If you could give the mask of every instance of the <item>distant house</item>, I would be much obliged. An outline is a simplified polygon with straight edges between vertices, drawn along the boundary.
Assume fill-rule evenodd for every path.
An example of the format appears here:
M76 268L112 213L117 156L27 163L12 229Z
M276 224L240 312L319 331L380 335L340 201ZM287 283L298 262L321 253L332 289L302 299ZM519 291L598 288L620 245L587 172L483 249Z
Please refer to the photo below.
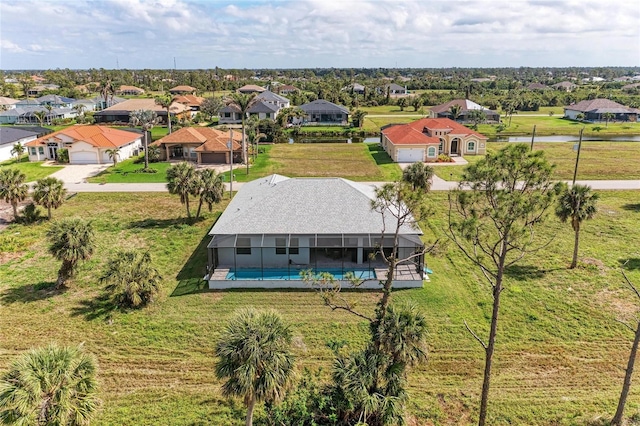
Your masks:
M175 95L183 95L188 94L195 95L197 90L196 88L186 85L180 85L169 89L169 93Z
M73 103L76 99L61 96L57 95L44 95L46 96L39 97L35 99L39 104L45 106L45 105L57 108L71 108Z
M305 114L304 122L309 123L315 123L319 124L321 123L332 124L336 123L341 124L346 124L348 121L349 112L347 108L322 99L318 99L309 103L304 104L299 107Z
M564 82L557 83L552 85L551 87L556 90L564 91L569 92L573 91L577 86L577 85L571 82L567 81L562 81Z
M73 126L49 134L27 143L28 152L30 161L56 160L58 156L58 150L63 148L68 150L70 164L104 164L112 161L107 150L117 149L119 161L138 154L141 146L142 134L136 132L114 129L106 126L88 125L86 126Z
M230 163L230 149L228 145L230 138L230 133L221 131L210 127L184 127L152 143L151 146L159 146L162 160L184 160L197 162L199 164L217 164L222 163L226 164ZM235 131L233 134L233 161L238 164L242 159L242 131Z
M41 123L35 113L41 111L45 111L44 122L46 124L51 124L56 119L73 118L77 116L77 112L70 108L54 108L50 110L40 105L28 105L24 106L18 106L15 108L0 112L0 124L36 124Z
M259 120L266 119L275 120L279 111L283 108L289 107L290 103L288 99L284 97L267 90L266 90L255 96L255 102L247 111L247 116L256 116ZM240 111L235 105L227 105L220 110L219 115L219 124L238 124L242 122L242 116Z
M176 102L186 106L191 110L191 116L194 117L200 109L203 102L204 102L205 98L192 95L175 95L172 102Z
M16 104L20 101L19 100L13 99L8 97L0 96L0 110L6 110L16 108Z
M257 93L261 93L267 90L263 87L257 85L249 84L244 86L236 90L240 93L246 94Z
M261 100L253 104L247 111L249 116L256 116L259 120L268 119L274 120L280 108L274 104Z
M330 272L340 281L349 272L364 281L359 288L379 288L379 281L386 279L388 267L379 252L391 254L396 237L398 259L422 252L424 245L421 239L422 231L416 224L408 223L399 227L389 210L384 215L370 208L375 196L374 187L340 178L290 178L278 175L270 175L244 184L209 231L207 279L210 288L310 288L300 277L300 271ZM394 288L422 287L425 276L423 254L408 261L400 262L393 273Z
M366 91L366 89L364 85L357 83L353 83L341 89L344 91L347 91L355 94L364 95Z
M242 122L242 115L240 109L234 105L227 105L220 109L219 114L219 124L238 124Z
M534 82L535 83L530 83L530 84L526 86L526 89L534 91L543 91L548 90L551 88L549 86L540 83Z
M289 99L277 94L267 90L266 90L255 96L258 100L275 106L279 109L286 108L290 107L290 103Z
M145 93L145 90L138 87L126 85L121 85L117 91L116 92L117 94L122 95L141 95Z
M167 124L167 110L161 106L155 103L155 99L129 99L97 112L94 116L96 123L129 123L130 117L130 113L135 110L150 110L155 111L161 122ZM190 108L174 101L170 107L171 115L180 118L188 118L190 115Z
M298 93L300 90L294 86L290 85L282 85L277 88L277 92L282 95L290 95L288 94Z
M43 92L48 91L53 91L57 90L61 87L60 86L53 84L40 84L42 85L37 85L27 90L27 96L40 96Z
M606 121L608 117L604 114L612 114L608 121L625 121L636 122L639 114L640 110L634 108L630 108L613 101L606 99L594 99L592 100L586 100L564 107L564 114L565 118L576 120L581 113L584 117L583 120L588 121Z
M11 152L15 144L19 143L23 145L38 138L38 131L27 130L10 126L2 126L0 129L0 162L2 162L11 159L13 156Z
M406 88L399 85L395 83L390 83L384 87L384 93L386 96L387 90L390 95L406 95L408 92Z
M640 83L631 83L633 84L628 84L621 87L621 90L626 91L633 91L640 90Z
M381 129L381 145L395 162L435 162L440 154L445 154L450 156L473 155L485 155L487 137L447 118L425 118L406 124L392 124Z
M496 111L491 110L467 99L456 99L446 103L435 106L430 109L429 117L434 118L446 118L455 119L455 121L464 123L469 121L469 113L473 110L481 110L485 115L488 122L500 123L500 114ZM454 117L451 111L451 108L456 105L460 108L458 117Z

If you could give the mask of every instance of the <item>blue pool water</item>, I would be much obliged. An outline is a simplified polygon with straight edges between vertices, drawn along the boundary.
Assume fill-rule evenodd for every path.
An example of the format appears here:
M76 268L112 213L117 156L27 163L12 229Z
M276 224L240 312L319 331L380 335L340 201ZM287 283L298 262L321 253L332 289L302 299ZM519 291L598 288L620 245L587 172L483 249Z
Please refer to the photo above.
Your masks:
M300 270L283 268L275 268L273 269L242 269L235 271L230 271L225 278L228 280L300 280ZM327 272L331 274L338 280L342 280L347 273L350 272L354 274L356 278L363 279L371 279L375 278L375 271L368 269L345 271L344 272L340 269L335 269L328 268L318 272Z

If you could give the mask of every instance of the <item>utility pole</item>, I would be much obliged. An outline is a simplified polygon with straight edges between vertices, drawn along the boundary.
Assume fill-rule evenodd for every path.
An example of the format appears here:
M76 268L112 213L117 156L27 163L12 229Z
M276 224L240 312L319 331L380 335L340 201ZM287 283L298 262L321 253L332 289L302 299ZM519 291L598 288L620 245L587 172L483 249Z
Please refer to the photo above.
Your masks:
M531 143L530 151L533 151L535 135L536 131L536 125L534 125L533 130L532 136Z
M578 167L580 154L582 139L583 135L584 127L580 130L579 140L577 149L577 153L574 171L573 180L572 185L575 185L577 174Z
M232 194L233 174L233 131L234 130L230 129L230 138L228 144L228 146L230 150L230 186L229 197L231 200Z

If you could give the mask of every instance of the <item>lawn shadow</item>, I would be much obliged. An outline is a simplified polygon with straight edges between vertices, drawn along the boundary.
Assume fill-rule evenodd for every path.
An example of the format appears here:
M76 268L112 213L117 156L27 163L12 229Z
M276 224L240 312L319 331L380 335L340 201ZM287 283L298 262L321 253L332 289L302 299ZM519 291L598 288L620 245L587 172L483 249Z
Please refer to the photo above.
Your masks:
M173 219L156 219L150 218L138 221L134 221L129 223L129 228L140 228L144 229L153 228L164 228L173 227L178 229L185 225L190 226L205 219L202 216L197 219L193 218L188 218L184 217Z
M626 204L622 205L622 207L624 210L640 213L640 203L635 203L637 204Z
M534 265L513 265L505 269L505 275L511 278L519 281L523 281L539 279L544 277L546 273L552 271L542 269Z
M27 303L48 299L62 294L66 292L67 288L57 289L55 288L56 282L47 282L44 281L34 284L8 288L4 292L0 293L0 301L4 304L9 304L18 302Z
M80 302L78 306L72 308L71 315L75 317L82 316L88 321L98 318L109 318L114 311L117 310L117 306L113 303L107 294L103 294L93 299L87 299Z
M640 258L628 258L626 259L619 259L618 261L623 269L628 270L640 270Z
M208 234L205 234L192 254L182 267L177 276L178 284L169 297L174 297L205 292L209 291L207 283L203 278L207 272L207 264L208 260L207 253L207 246L211 238Z
M369 151L377 165L389 164L393 163L392 158L384 150L380 144L372 144L374 143L368 145Z

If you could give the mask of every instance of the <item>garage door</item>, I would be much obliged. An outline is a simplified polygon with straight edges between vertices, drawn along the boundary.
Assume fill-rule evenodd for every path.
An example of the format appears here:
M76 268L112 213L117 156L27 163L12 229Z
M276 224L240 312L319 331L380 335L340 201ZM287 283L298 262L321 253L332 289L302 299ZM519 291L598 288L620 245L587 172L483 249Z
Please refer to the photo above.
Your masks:
M201 161L202 163L213 164L218 163L218 164L222 163L226 163L226 153L202 153L201 156Z
M398 151L397 162L420 162L424 161L424 149L399 149Z
M96 152L86 151L80 151L78 152L71 152L69 160L70 164L98 164Z

